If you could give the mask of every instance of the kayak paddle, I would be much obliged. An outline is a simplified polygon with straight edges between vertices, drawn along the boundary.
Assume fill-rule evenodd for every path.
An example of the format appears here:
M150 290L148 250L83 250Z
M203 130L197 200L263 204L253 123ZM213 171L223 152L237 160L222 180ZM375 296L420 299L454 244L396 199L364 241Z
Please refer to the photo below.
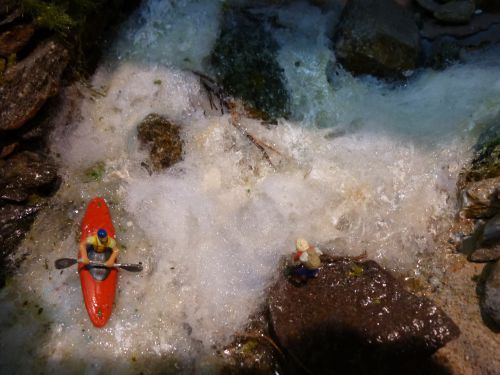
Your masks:
M62 269L67 268L77 263L81 263L81 260L73 258L60 258L55 261L55 269ZM115 263L112 267L123 269L127 271L134 272L140 272L144 269L142 263L135 264L119 263ZM104 263L92 261L90 261L89 265L100 267L106 267Z

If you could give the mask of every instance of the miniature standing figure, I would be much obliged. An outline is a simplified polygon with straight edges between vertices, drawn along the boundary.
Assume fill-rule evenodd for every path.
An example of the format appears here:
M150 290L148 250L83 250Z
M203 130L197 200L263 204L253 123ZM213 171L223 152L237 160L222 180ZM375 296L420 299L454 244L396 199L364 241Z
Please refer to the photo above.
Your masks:
M299 277L302 281L306 281L308 279L318 277L319 269L321 265L320 255L324 254L320 250L312 246L304 239L296 239L296 251L293 255L293 262L297 265L293 273L294 275Z
M80 243L80 251L82 262L85 264L89 264L90 260L89 258L94 259L94 253L104 253L106 258L105 266L109 268L113 266L118 255L119 250L116 244L116 241L107 234L106 230L102 228L98 230L97 234L88 237Z

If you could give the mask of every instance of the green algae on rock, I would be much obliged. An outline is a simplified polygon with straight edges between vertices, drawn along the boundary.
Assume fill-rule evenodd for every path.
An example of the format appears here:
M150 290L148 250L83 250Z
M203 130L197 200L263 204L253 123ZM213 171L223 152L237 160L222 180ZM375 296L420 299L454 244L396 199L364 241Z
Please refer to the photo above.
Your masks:
M266 29L265 25L259 17L248 10L225 9L224 15L221 27L221 33L214 48L211 58L211 62L217 79L229 95L242 99L255 109L261 112L270 120L282 117L286 117L289 111L289 98L284 82L283 72L276 60L278 45L271 35Z
M157 114L149 114L138 126L138 139L144 147L149 149L151 162L154 169L158 171L169 167L182 159L182 141L179 134L179 126L175 125L165 118Z

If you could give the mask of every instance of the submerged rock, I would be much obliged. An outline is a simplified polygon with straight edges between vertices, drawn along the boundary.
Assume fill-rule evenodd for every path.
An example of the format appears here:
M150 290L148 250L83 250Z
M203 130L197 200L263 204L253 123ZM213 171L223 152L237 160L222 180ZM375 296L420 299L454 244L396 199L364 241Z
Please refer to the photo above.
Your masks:
M68 62L69 57L68 52L60 43L53 40L47 40L39 45L29 56L6 71L0 83L0 103L6 103L0 107L0 130L9 130L18 129L36 114L49 97L55 95L58 91L62 74Z
M477 289L480 299L481 313L486 324L492 329L500 333L500 262L498 261L486 266L483 270L480 282Z
M26 151L15 155L0 165L0 200L18 202L22 202L27 200L30 194L37 193L41 195L46 195L52 191L56 186L58 181L57 167L52 161L33 152Z
M278 47L270 32L265 29L265 21L249 11L243 10L230 10L225 10L220 33L211 56L211 62L217 79L229 95L243 100L256 110L263 113L266 120L270 120L287 116L289 109L289 98L285 86L283 72L276 59Z
M411 13L406 9L391 0L350 0L344 9L335 37L336 55L341 63L349 70L355 74L370 74L384 78L400 78L416 68L420 48L419 41L419 31Z
M428 299L416 296L404 290L401 284L374 261L359 262L347 259L335 260L324 257L324 264L317 278L309 280L303 287L294 286L285 276L281 276L270 292L269 306L273 328L277 338L283 347L314 373L382 373L395 370L411 359L425 358L454 338L459 336L459 329L445 313Z
M142 145L149 150L150 154L151 163L154 169L158 171L169 167L182 159L182 141L179 134L179 126L175 125L165 118L157 114L149 114L138 126L138 138Z

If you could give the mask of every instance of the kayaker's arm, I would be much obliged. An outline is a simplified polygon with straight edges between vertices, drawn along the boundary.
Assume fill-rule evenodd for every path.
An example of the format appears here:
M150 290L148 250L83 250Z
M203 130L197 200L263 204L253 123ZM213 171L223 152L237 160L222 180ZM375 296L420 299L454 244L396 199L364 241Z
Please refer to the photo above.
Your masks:
M113 267L114 264L118 256L119 252L119 250L117 246L115 246L112 251L113 251L112 254L108 260L106 261L105 266L108 267Z
M89 258L88 257L86 246L88 241L84 240L80 242L80 248L81 260L83 264L89 264L90 262Z

